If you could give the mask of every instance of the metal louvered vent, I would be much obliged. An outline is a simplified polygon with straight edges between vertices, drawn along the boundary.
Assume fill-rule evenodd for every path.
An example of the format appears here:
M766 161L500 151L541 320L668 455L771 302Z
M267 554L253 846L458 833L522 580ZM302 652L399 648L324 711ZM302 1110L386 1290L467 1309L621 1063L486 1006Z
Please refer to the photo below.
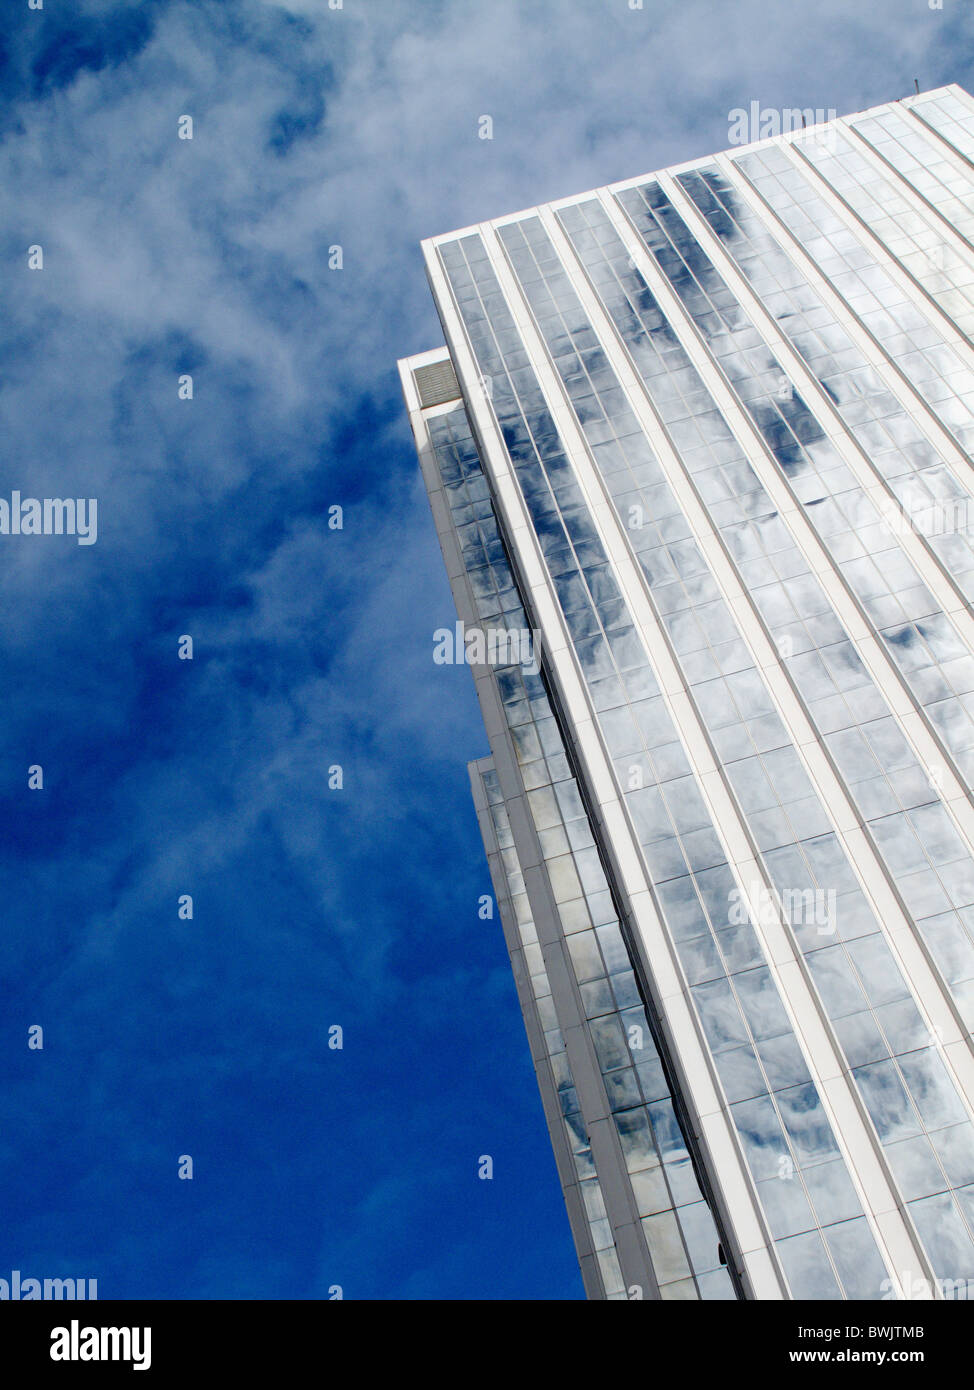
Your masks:
M446 359L417 369L413 374L422 409L438 405L460 397L461 393L451 359Z

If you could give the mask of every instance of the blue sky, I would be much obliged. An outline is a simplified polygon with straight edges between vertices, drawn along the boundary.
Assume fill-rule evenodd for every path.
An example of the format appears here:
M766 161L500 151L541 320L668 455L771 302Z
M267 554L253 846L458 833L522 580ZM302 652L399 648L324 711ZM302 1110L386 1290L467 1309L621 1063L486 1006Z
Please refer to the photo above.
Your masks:
M432 631L453 621L452 605L400 400L395 360L441 342L418 251L420 238L726 147L729 110L750 104L856 110L952 80L973 88L974 15L960 0L887 0L875 7L830 0L683 0L630 11L627 0L361 0L261 3L257 0L45 0L43 11L7 0L0 44L0 244L5 312L0 344L1 495L97 497L99 532L93 547L65 537L0 537L0 871L5 915L0 965L0 1272L98 1278L100 1297L323 1298L335 1283L355 1298L580 1298L582 1293L499 925L477 919L477 897L490 889L467 785L466 761L487 751L468 670L432 663ZM177 660L177 637L193 635L195 660ZM194 920L177 919L179 894L194 895ZM43 765L45 789L28 791L27 767ZM194 400L177 399L179 374L193 374ZM27 270L28 246L44 247L44 270ZM193 1155L194 1180L177 1180L179 1155ZM45 1027L44 1051L26 1047L31 1024ZM494 1181L476 1178L482 1153L494 1156ZM176 138L180 115L193 115L194 140ZM343 790L328 790L327 767L343 765ZM477 139L480 115L493 116L494 140ZM344 507L344 530L328 530L330 505ZM329 1025L344 1028L344 1049L328 1050Z

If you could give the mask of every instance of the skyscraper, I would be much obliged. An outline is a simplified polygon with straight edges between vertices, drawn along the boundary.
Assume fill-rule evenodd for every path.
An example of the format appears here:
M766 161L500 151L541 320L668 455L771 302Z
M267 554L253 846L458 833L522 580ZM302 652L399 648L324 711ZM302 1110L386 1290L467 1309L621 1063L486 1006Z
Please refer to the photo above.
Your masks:
M471 227L423 244L446 347L401 362L402 383L461 624L438 635L437 658L471 661L491 754L470 766L473 793L587 1294L596 1299L843 1299L968 1297L974 1281L974 614L974 99L952 86Z

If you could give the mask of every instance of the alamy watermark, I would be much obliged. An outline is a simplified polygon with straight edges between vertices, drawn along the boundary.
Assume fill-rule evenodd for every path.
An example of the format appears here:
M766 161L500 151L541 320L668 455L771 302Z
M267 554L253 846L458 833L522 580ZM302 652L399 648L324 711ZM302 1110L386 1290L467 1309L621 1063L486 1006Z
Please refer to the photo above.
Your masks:
M746 145L785 134L808 131L808 137L828 148L835 148L837 126L828 123L834 122L837 115L836 108L764 108L757 99L751 100L748 107L734 108L728 112L728 144L733 145Z
M97 540L97 498L45 498L23 497L20 491L14 490L9 499L0 496L0 535L75 535L79 545L93 545Z
M78 1300L97 1301L97 1279L85 1278L38 1278L30 1276L22 1276L21 1271L14 1269L8 1279L0 1277L0 1301L61 1300L73 1301Z
M913 532L929 537L968 532L974 525L974 499L964 496L934 500L926 505L901 508L889 498L881 499L880 510L884 522L893 535L901 536Z
M459 620L452 629L442 627L433 633L433 659L435 664L508 666L517 664L532 675L539 671L535 648L535 634L532 629L497 627L467 627Z
M752 920L765 927L778 922L782 918L792 925L816 926L819 935L835 935L837 890L786 888L779 890L777 897L761 882L754 882L748 885L748 899L736 888L730 891L728 917L731 924L740 925Z
M968 1278L960 1279L938 1278L933 1281L921 1275L914 1275L905 1270L900 1276L900 1286L904 1297L912 1299L927 1299L938 1294L947 1301L967 1301L974 1300L974 1280ZM880 1298L885 1301L898 1300L901 1295L895 1280L887 1279L880 1284Z
M83 1326L75 1318L68 1326L54 1327L51 1332L50 1359L54 1361L97 1362L118 1361L131 1362L134 1371L148 1370L151 1366L151 1327Z

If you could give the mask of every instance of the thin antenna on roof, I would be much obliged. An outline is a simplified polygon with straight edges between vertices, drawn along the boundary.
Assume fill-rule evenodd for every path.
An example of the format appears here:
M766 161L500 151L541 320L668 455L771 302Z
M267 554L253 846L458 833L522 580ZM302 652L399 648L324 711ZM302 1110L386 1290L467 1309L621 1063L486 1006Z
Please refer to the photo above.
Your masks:
M915 91L918 95L920 91L918 79L914 78Z

